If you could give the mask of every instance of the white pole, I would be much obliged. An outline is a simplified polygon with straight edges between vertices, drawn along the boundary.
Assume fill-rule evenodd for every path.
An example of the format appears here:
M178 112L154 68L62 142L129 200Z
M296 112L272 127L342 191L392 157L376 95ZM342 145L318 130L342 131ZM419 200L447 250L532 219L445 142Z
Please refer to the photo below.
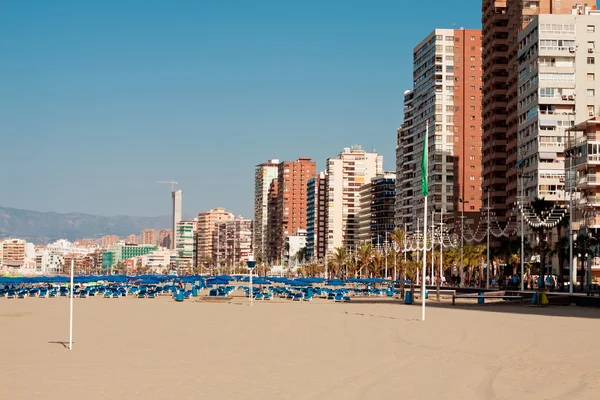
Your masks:
M431 268L430 281L430 285L433 285L434 273L434 229L435 213L432 209L431 235L432 248L431 257Z
M425 283L426 269L426 258L427 248L426 244L427 238L427 208L428 198L426 195L424 198L424 223L423 246L423 256L422 271L421 288L422 310L422 321L426 320L425 319L425 299L426 287Z
M573 192L573 186L572 165L573 150L571 147L571 134L570 113L568 120L569 126L568 134L569 168L567 175L569 184L569 251L569 294L573 295L573 228L573 206L572 202Z
M250 306L253 306L253 268L249 268L250 270L249 286L250 286L249 292L250 300Z
M490 267L490 212L490 191L488 187L487 194L487 259L486 282L486 289L489 289L489 285L490 281L489 277ZM521 279L523 279L523 276L521 276Z
M524 172L524 166L522 166L523 169L521 173L521 282L520 287L521 291L524 291L524 278L523 280L524 274L524 177L525 179Z
M440 285L441 287L442 280L441 280L443 272L443 261L442 263L443 257L443 207L441 208L440 221L440 256L439 275Z
M71 266L70 289L70 315L69 338L69 350L72 350L73 325L73 312L74 280L74 257L71 261Z

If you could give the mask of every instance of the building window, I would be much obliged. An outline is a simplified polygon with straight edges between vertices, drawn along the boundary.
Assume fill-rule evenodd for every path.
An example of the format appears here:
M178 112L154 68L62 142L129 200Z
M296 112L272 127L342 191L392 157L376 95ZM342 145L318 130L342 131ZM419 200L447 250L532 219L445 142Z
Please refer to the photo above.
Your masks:
M587 57L587 64L590 65L594 65L595 63L595 58L593 57Z
M594 81L595 79L595 74L593 73L587 73L587 80L590 81Z
M475 36L471 36L470 39L471 41L475 41Z
M475 96L470 96L470 100L475 100Z
M475 156L471 155L470 157L469 155L469 160L474 161L475 160Z
M475 70L475 66L470 66L470 70L473 70L471 71Z
M587 25L586 31L590 33L596 32L595 31L595 26L593 25Z
M588 105L587 107L589 116L594 116L595 114L595 106L593 105Z
M595 95L595 90L593 89L587 89L587 96L592 97L596 96Z
M475 111L475 106L470 106L470 110L473 111Z
M475 179L475 177L474 176L470 176L469 179L470 181L474 181Z

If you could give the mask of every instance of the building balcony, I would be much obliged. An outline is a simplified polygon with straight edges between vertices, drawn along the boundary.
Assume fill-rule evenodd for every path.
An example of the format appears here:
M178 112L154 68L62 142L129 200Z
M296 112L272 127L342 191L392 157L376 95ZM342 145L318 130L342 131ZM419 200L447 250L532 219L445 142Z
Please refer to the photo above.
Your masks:
M600 186L600 174L588 174L588 175L578 178L577 183L577 188L584 187Z

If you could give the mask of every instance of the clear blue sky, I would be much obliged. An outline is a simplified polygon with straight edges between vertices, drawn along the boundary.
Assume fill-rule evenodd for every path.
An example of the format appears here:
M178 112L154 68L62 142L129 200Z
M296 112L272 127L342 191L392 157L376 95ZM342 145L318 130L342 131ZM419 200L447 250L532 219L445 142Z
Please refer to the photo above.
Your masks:
M157 184L155 180L178 180L184 193L184 214L189 215L219 206L252 218L254 166L270 158L289 160L311 156L319 169L343 148L357 143L382 153L386 170L394 169L395 136L402 119L402 93L411 86L412 47L435 28L480 28L480 0L464 0L448 5L448 1L432 0L425 2L400 0L380 1L260 1L159 1L143 0L85 1L1 0L0 5L0 124L2 185L0 205L46 211L152 216L170 214L170 186Z

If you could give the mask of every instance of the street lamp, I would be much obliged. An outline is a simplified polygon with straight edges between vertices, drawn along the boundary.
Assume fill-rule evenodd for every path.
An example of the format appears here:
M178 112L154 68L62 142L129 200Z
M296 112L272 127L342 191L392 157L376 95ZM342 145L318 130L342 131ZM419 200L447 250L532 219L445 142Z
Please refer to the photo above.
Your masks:
M489 277L490 267L490 188L488 188L490 187L486 188L487 196L487 250L487 259L486 282L486 289L489 289L489 285L490 281Z
M522 164L522 160L517 163L516 168L517 166L519 176L521 179L521 215L521 266L520 289L522 291L524 291L524 237L524 212L525 214L524 205L524 199L525 201L524 192L524 182L525 178L531 178L531 175L527 174L524 174L524 165Z
M253 269L254 269L256 265L256 261L254 259L253 255L249 255L248 257L247 264L250 273L249 280L249 290L250 306L253 306Z
M464 284L463 283L464 263L464 207L465 203L469 203L469 201L467 201L461 198L458 198L459 202L462 203L461 212L461 236L460 257L461 261L460 268L460 274L461 280L460 285Z

